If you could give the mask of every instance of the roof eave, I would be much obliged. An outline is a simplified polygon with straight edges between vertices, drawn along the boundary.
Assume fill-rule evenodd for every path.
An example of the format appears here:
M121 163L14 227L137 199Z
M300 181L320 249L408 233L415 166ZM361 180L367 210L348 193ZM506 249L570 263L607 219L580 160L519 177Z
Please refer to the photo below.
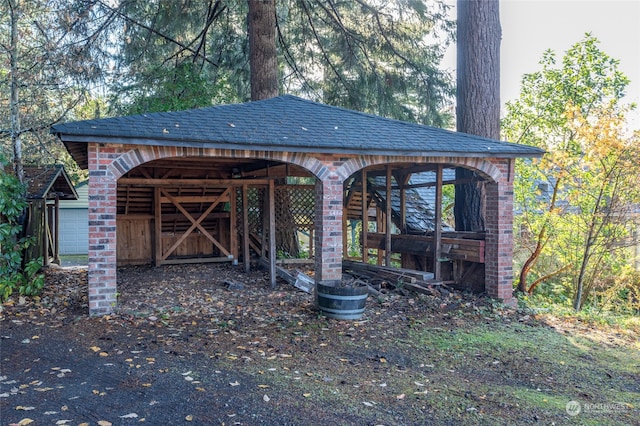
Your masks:
M493 148L488 148L484 151L432 151L401 149L393 150L362 147L363 148L347 147L337 147L299 146L301 145L283 143L276 146L271 144L227 142L223 141L201 141L195 140L161 139L117 137L108 137L96 135L85 135L57 134L64 143L89 143L112 144L156 146L171 146L197 148L203 148L269 151L273 152L284 151L293 151L305 153L339 154L348 155L387 155L392 154L397 156L414 157L444 157L481 158L538 158L544 156L544 151L531 147L526 151L519 152L511 150L505 151Z

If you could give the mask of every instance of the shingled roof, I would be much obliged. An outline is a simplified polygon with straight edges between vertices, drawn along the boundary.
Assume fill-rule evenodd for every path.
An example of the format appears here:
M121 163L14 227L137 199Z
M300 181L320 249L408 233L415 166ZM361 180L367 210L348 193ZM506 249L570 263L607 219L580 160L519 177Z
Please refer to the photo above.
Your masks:
M436 194L435 186L436 179L435 172L412 173L408 185L431 183L435 185L405 189L405 218L406 234L424 234L435 229L435 216L434 209ZM383 176L368 178L368 189L382 209L386 210L386 190L380 188L385 188L387 179ZM402 222L400 190L392 190L392 220L398 228L402 228ZM451 168L444 168L443 177L445 181L451 181L455 179L455 170ZM450 225L443 221L442 226L443 231L454 231Z
M86 142L118 143L152 145L301 152L417 156L508 157L540 157L544 151L534 147L499 141L433 127L394 120L310 101L289 95L240 104L231 104L177 112L153 113L131 116L71 122L53 126L51 132L59 136L79 164L86 169Z
M70 179L62 165L43 165L39 166L24 166L25 181L27 185L27 199L46 199L58 197L61 199L76 200L78 197L74 187Z

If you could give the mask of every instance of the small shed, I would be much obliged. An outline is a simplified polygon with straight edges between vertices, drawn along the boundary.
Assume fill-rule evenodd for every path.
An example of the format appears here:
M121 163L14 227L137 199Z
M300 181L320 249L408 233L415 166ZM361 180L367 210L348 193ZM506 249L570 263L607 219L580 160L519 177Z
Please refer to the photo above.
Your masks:
M25 235L29 237L35 237L35 242L26 250L25 261L42 257L44 266L48 266L50 262L59 263L60 248L60 221L59 208L61 200L76 200L78 196L68 175L62 165L44 165L40 166L24 166L24 173L27 190L28 209L23 226Z
M92 315L111 313L117 302L117 264L132 263L240 262L248 270L251 251L267 260L273 285L276 278L276 254L300 250L295 237L309 234L308 255L313 258L316 283L333 285L342 279L343 260L350 256L348 223L360 220L360 262L370 262L370 256L389 266L392 254L403 256L401 262L433 272L435 280L461 281L472 275L481 277L483 290L490 296L512 303L513 185L515 158L540 157L544 151L536 148L370 115L286 95L261 101L183 111L81 121L56 125L51 127L81 168L89 169L89 308ZM484 187L485 229L481 232L467 233L443 227L443 186L464 183L449 180L458 167L474 171L473 181ZM431 191L434 205L421 207L419 194ZM408 213L421 211L421 218L408 219ZM416 233L418 222L432 222L430 227L423 226ZM422 180L411 180L412 175L426 173Z

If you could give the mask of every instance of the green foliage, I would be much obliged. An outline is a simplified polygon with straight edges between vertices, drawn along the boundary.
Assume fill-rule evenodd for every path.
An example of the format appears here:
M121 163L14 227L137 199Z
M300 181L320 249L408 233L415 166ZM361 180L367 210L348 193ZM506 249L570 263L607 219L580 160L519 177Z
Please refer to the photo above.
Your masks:
M100 21L93 15L91 6L86 2L62 0L32 0L28 1L0 1L0 69L0 124L0 149L4 152L14 152L14 146L21 147L23 164L64 164L68 172L73 170L74 164L59 138L49 134L49 126L65 118L75 107L83 102L87 94L86 88L103 77L104 53L101 49L107 33L99 31ZM9 72L11 59L16 61L16 72ZM12 109L10 104L15 92L17 96ZM12 29L17 36L11 44ZM17 89L13 94L12 87Z
M553 301L563 304L570 300L576 310L596 301L595 293L605 286L612 286L623 269L630 261L628 246L639 243L633 239L633 209L640 204L637 176L640 172L637 160L640 156L640 144L637 136L628 136L624 128L624 114L631 106L622 105L622 99L628 80L617 68L618 62L599 50L597 39L589 35L569 50L558 68L553 52L546 52L541 62L542 71L524 75L520 98L507 104L507 115L502 123L505 139L538 146L548 151L542 160L518 161L516 166L517 178L514 183L516 262L521 271L519 288L529 292L536 290ZM536 287L542 282L547 288Z
M141 91L136 93L126 114L138 114L146 112L175 111L196 108L234 99L233 93L224 93L228 91L223 78L214 84L201 75L199 68L192 63L181 63L170 69L161 69L155 77L153 92L146 94Z
M582 323L600 326L617 327L624 329L640 331L640 326L638 304L638 298L630 304L626 294L616 294L610 299L599 292L594 292L589 303L583 307L580 311L576 311L573 306L573 301L571 297L567 297L566 289L559 289L554 282L541 288L534 294L518 294L519 308L537 315L551 314L556 317L569 321L578 319ZM609 289L614 291L614 286Z
M44 286L44 275L39 273L42 266L42 259L32 260L23 266L23 252L31 243L31 239L20 236L22 228L18 220L27 206L24 187L15 176L9 174L4 171L4 161L0 157L0 288L0 301L6 300L15 290L24 295L37 295Z
M249 99L248 46L246 36L246 2L225 2L217 6L212 2L200 0L189 2L170 2L154 0L145 2L124 2L118 9L124 32L116 36L115 61L119 78L111 83L111 103L112 113L125 114L176 110L208 106L215 104L245 101Z
M303 0L294 2L279 1L280 48L284 55L284 85L287 91L297 92L326 103L408 121L443 126L450 124L451 116L444 111L451 103L453 88L451 76L438 68L444 51L451 38L455 24L447 18L447 6L440 2L426 2L422 1L381 3L372 1L338 2L330 8L318 1Z
M621 315L635 315L636 317L640 315L640 272L626 266L621 268L619 275L607 277L593 292L592 306L600 312L609 312Z
M441 126L450 125L452 118L448 111L454 95L452 75L439 69L444 50L453 37L454 24L447 16L447 6L440 2L413 1L382 4L376 1L340 2L329 5L319 0L277 0L276 7L280 91L331 104L399 119ZM123 22L124 34L118 34L117 66L121 78L114 80L112 105L117 113L130 113L173 110L250 100L250 73L248 56L247 1L225 2L216 6L210 1L170 2L154 0L145 2L124 2L117 11Z

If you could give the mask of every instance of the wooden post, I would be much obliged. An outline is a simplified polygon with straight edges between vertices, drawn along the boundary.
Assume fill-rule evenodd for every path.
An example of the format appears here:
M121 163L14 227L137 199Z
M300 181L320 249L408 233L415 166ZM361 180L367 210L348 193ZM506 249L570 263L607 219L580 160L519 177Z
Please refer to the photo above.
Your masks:
M392 177L391 170L391 166L387 164L386 169L386 206L385 231L385 266L391 266L391 255L392 251L391 246L392 212L392 198L391 181Z
M342 237L343 249L343 255L345 259L349 259L348 242L349 238L348 229L348 216L347 212L348 202L347 198L344 194L345 192L343 191L343 206L342 227L342 231L343 239Z
M230 222L229 226L230 238L230 251L233 257L232 261L233 265L238 265L238 240L237 217L237 195L236 197L237 187L235 186L231 186L229 194L230 214Z
M50 234L49 225L49 217L48 219L49 214L48 207L45 199L42 200L43 206L44 223L43 234L43 254L44 266L49 266L50 262L49 251L49 232Z
M376 233L385 233L384 227L383 214L381 209L379 205L376 209ZM383 263L383 258L384 250L378 248L376 251L376 264L381 267Z
M245 273L250 272L250 257L249 234L249 222L248 190L248 185L243 183L242 190L243 229L243 264Z
M400 179L398 183L400 190L400 205L401 227L401 234L407 234L406 219L406 185L408 184L411 174L407 174Z
M261 251L260 256L265 259L267 259L267 234L269 227L269 214L268 216L269 208L269 191L268 186L264 188L263 202L261 207L262 213L262 232L260 249Z
M160 189L159 187L154 187L154 230L155 256L155 265L156 267L161 265L163 256L162 249L162 209Z
M269 218L269 265L270 283L272 288L275 288L276 284L276 234L275 211L275 190L274 179L269 180L268 193L268 200L269 210L268 214Z
M59 240L59 198L57 195L55 198L53 211L54 219L53 242L54 247L53 248L53 262L60 265Z
M362 263L368 263L368 200L367 177L367 172L363 168L362 173L362 235L362 239L361 243L362 247Z
M408 184L411 174L408 174L399 179L396 175L397 182L399 187L400 195L400 210L401 234L407 234L408 232L406 222L406 185ZM401 253L400 256L401 267L405 267L405 263L410 256L405 256L405 254Z
M441 263L440 263L442 243L442 213L443 169L442 164L438 164L436 172L436 183L435 206L434 242L434 280L441 281Z

